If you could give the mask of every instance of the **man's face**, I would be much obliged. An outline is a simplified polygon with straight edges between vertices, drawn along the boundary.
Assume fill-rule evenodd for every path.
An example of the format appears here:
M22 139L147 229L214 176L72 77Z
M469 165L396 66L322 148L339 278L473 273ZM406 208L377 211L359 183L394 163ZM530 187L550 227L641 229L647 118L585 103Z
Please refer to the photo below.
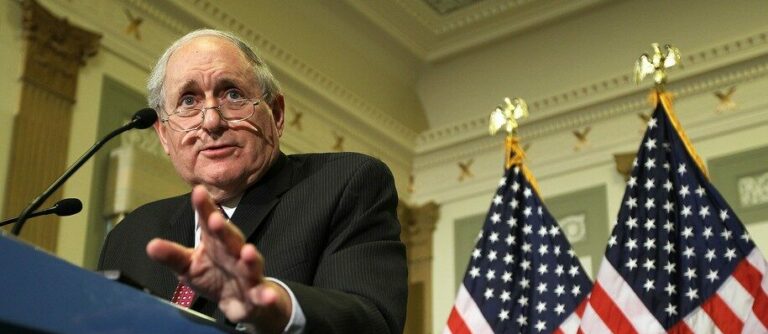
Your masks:
M279 138L282 133L284 117L282 96L278 96L271 108L265 101L257 105L254 115L243 121L230 124L223 120L215 109L206 110L201 129L185 132L179 132L172 129L166 124L156 123L155 127L165 151L170 157L176 170L185 181L192 185L201 184L205 186L217 202L239 195L265 173L279 154ZM227 94L238 94L250 99L262 98L260 88L250 65L239 49L228 41L215 37L200 37L192 40L175 51L168 61L164 83L164 108L166 113L171 114L185 98L188 103L190 97L204 102L205 107L219 106Z

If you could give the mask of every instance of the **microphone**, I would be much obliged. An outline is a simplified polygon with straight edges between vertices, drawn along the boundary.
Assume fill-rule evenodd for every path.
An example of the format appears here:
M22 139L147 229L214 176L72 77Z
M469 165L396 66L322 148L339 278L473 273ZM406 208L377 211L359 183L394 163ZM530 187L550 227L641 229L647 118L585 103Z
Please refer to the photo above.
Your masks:
M39 208L41 204L68 179L76 171L106 143L114 137L124 132L135 128L142 129L149 127L157 121L157 114L152 108L145 108L136 112L129 123L113 131L97 142L87 151L52 184L47 189L31 202L20 214L17 221L12 230L13 235L18 236L26 220L30 214Z
M59 201L51 207L47 209L39 211L29 214L27 218L30 218L43 215L54 214L58 216L68 216L73 215L79 213L82 209L82 203L79 199L75 198L66 198ZM6 219L0 222L0 227L18 221L18 216L13 218Z

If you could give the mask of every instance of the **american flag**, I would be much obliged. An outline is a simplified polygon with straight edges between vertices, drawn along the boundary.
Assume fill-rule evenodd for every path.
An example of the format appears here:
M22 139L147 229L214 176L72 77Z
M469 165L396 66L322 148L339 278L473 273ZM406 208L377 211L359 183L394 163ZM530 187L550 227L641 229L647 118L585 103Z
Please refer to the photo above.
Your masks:
M478 236L476 246L472 252L465 276L443 333L574 333L578 329L579 319L574 311L581 305L592 285L570 245L556 222L544 206L519 166L512 166L500 181L483 227Z
M587 333L766 333L768 326L768 280L765 275L768 266L739 219L697 165L696 155L682 131L678 132L675 125L679 125L673 114L664 111L670 103L667 96L662 96L650 121L635 160L631 176L627 184L620 211L606 250L595 284L583 314L581 330Z

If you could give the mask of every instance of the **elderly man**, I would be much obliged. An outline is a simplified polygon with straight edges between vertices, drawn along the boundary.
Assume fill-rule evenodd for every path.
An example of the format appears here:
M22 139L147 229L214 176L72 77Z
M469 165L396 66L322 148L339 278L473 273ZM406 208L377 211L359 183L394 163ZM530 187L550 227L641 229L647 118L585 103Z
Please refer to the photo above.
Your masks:
M399 238L400 227L396 217L397 196L390 171L379 161L357 153L285 155L278 148L284 125L284 101L277 83L263 61L242 41L230 34L212 30L199 30L180 38L162 55L152 72L148 85L150 105L158 111L161 120L154 125L161 143L180 176L193 187L192 193L147 204L128 215L107 237L99 264L100 269L118 269L160 296L243 328L252 328L261 333L284 332L390 332L403 332L407 291L407 274L404 247Z

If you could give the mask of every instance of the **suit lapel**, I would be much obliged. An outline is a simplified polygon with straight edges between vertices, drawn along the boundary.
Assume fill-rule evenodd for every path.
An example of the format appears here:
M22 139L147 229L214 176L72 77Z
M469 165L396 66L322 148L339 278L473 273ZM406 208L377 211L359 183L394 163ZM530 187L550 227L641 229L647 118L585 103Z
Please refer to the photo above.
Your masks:
M270 169L268 173L245 193L233 215L232 220L243 233L247 240L257 229L279 201L282 194L290 188L293 182L294 171L296 167L294 163L281 153L275 163Z
M162 230L159 237L182 245L190 248L194 247L194 212L191 205L191 199L189 193L186 196L182 196L175 212L171 215L169 220ZM166 300L170 299L178 283L177 277L168 269L167 274L161 275L158 280L159 289L158 293Z

